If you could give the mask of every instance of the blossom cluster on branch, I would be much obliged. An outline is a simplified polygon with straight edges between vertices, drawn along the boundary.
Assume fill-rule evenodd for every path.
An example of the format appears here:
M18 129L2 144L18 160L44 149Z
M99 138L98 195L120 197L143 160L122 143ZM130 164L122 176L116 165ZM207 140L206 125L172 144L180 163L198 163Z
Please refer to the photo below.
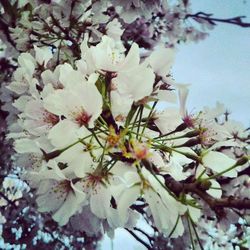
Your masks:
M230 119L226 108L220 102L213 108L206 107L198 113L190 113L185 106L190 85L175 82L171 73L176 51L176 44L181 41L195 41L205 37L205 30L212 27L208 20L200 21L203 31L186 24L190 8L188 1L177 1L172 5L165 1L53 1L49 5L36 1L1 1L3 13L0 18L1 38L7 46L5 50L6 60L0 65L10 65L3 78L2 110L9 112L7 119L8 127L7 139L12 140L16 154L12 158L24 185L32 194L29 199L35 199L39 212L50 214L60 227L71 227L75 230L85 231L87 235L99 235L106 233L113 238L115 228L124 228L149 249L158 249L156 238L162 235L168 239L169 247L188 233L190 237L188 243L193 247L218 247L249 246L249 229L248 225L250 204L249 193L249 131L239 123ZM14 192L14 198L6 194L15 184L8 175L3 182L2 200L16 206L15 200L22 197L22 192ZM136 236L138 221L144 218L152 228L153 236L147 235L147 243ZM219 239L217 235L229 229L233 223L231 242ZM217 226L211 236L206 228Z

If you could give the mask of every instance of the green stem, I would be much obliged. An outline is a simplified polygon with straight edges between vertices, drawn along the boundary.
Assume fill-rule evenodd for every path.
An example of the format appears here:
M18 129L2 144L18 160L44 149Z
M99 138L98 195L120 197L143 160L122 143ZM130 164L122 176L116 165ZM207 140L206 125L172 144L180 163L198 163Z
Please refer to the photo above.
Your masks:
M226 173L232 170L238 166L239 165L235 164L234 165L218 173L208 177L208 178L203 179L201 180L202 182L205 181L212 179L213 179L222 175L225 173Z
M158 101L155 101L147 118L147 120L143 127L142 133L140 134L143 134L147 126L151 116L153 112L155 107L156 107Z
M190 217L190 213L188 211L188 216L191 223L192 227L194 231L198 242L201 249L201 250L205 250L204 249L201 243L200 238L195 227L196 226L191 216Z
M137 132L136 139L138 139L140 131L141 122L143 113L143 108L145 107L141 106L140 108L139 123L137 128Z
M195 246L194 241L192 234L191 227L189 219L189 215L187 214L186 218L187 220L189 232L192 246L192 249L195 250Z
M173 228L168 237L168 238L172 238L171 237L173 234L178 224L180 217L180 215L178 215L176 222Z

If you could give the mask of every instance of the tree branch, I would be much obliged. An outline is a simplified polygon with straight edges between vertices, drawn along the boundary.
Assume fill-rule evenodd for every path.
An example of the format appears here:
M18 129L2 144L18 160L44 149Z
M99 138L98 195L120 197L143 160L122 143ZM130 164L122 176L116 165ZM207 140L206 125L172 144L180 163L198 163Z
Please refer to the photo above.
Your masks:
M0 196L3 198L11 205L15 208L17 208L17 206L14 201L10 200L4 193L0 192Z
M244 28L248 28L250 27L250 23L245 22L241 21L244 20L242 19L247 17L243 16L238 16L230 18L215 18L214 19L213 14L210 14L202 12L198 12L195 14L187 14L185 18L186 19L191 18L196 21L200 20L204 20L211 24L212 25L216 25L216 22L225 23L236 25Z
M175 180L172 177L168 176L165 179L166 186L174 193L178 196L182 193L188 194L187 193L195 194L198 196L209 205L211 209L212 209L216 212L221 209L225 208L246 209L250 209L250 199L246 198L240 199L242 198L236 198L232 196L220 198L215 198L206 192L209 188L210 187L203 186L202 183L197 182L187 183L182 183Z
M1 17L0 19L0 30L2 30L2 32L3 32L5 36L7 41L17 50L15 42L13 41L10 35L9 28L9 24L5 23L2 19Z
M145 246L148 250L152 250L153 248L139 237L131 230L127 228L125 228L135 239Z

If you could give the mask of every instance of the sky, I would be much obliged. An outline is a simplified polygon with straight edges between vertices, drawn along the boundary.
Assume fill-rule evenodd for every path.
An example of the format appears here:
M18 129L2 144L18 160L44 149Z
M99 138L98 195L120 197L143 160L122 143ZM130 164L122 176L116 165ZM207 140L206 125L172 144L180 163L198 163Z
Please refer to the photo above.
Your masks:
M214 106L217 101L223 103L232 113L232 118L242 122L248 127L250 124L250 34L250 28L241 28L237 26L221 23L213 30L211 30L209 37L203 41L196 43L185 44L179 47L173 69L173 75L176 81L182 83L191 83L188 105L189 110L199 111L204 106ZM209 13L215 13L216 17L224 18L242 15L248 15L249 17L246 21L250 22L250 0L244 4L241 0L202 0L192 1L193 12L203 10Z
M237 26L222 23L212 30L208 38L198 43L193 43L181 45L178 50L172 71L176 82L191 84L187 105L188 110L193 111L199 111L205 106L215 106L217 101L223 103L228 110L232 112L231 117L243 123L248 127L250 124L250 28L241 28ZM193 13L200 11L211 13L220 18L225 18L244 15L249 17L245 21L250 23L250 0L192 0L192 7ZM129 233L122 229L118 229L113 240L113 250L144 250L141 244L135 241ZM111 249L111 240L105 235L101 248L102 250Z

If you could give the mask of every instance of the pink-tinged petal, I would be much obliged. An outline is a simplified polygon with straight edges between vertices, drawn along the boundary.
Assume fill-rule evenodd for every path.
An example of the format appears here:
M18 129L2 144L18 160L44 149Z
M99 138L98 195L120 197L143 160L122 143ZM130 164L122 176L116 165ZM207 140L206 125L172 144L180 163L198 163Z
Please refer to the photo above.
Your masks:
M103 103L102 101L102 97L95 85L92 83L85 83L87 84L77 86L73 89L75 93L78 93L81 101L81 105L83 109L90 117L90 119L87 125L91 128L94 127L94 122L100 115L102 111L102 107Z

